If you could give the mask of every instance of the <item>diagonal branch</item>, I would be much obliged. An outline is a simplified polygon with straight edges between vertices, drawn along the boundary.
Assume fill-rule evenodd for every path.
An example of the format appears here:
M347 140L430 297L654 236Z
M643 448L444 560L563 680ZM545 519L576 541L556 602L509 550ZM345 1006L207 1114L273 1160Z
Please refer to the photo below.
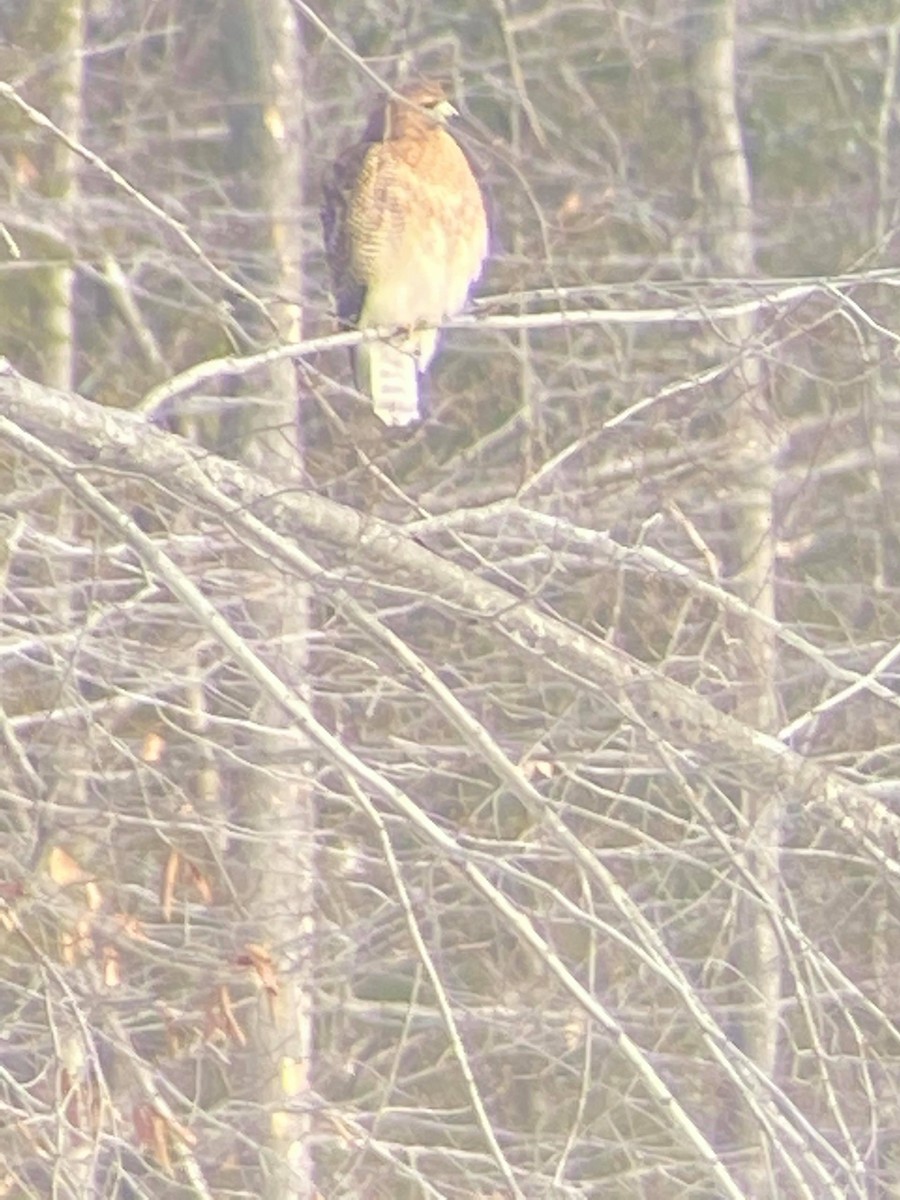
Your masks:
M522 653L540 658L607 701L639 711L653 733L673 747L683 768L719 770L722 762L738 763L761 785L781 790L792 803L808 807L853 838L891 876L900 877L894 849L900 838L900 817L878 798L790 749L775 736L758 730L715 708L708 700L613 646L541 611L518 596L425 549L401 528L300 489L276 491L264 477L193 446L131 414L94 404L74 395L45 388L16 374L8 365L0 378L0 434L11 446L34 453L25 431L49 447L63 448L99 468L136 473L156 480L187 506L209 501L210 488L221 494L223 506L249 507L275 531L298 540L320 539L343 553L378 586L412 588L431 597L432 603L497 628Z

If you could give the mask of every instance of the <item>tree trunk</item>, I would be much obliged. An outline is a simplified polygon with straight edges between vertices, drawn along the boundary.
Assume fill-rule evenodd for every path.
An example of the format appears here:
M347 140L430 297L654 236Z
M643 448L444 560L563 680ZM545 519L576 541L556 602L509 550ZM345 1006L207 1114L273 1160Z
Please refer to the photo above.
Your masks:
M266 946L278 978L277 995L260 986L247 1059L260 1107L267 1115L268 1171L259 1184L265 1200L308 1200L314 1193L309 1120L305 1114L312 1049L313 879L313 802L295 740L280 739L277 730L286 720L282 707L263 696L251 714L256 727L271 732L254 738L254 762L283 762L290 750L295 769L272 773L250 767L236 783L245 824L260 834L244 858L250 878L256 943ZM228 111L233 198L239 221L246 224L251 257L245 282L267 301L276 295L280 302L270 306L279 339L292 342L299 338L301 277L301 104L299 32L288 0L259 5L252 0L226 0L221 19L224 74L234 100ZM263 403L248 402L238 427L241 458L277 483L289 486L299 478L295 374L291 362L276 363L249 391ZM247 606L261 643L277 649L279 675L300 689L307 670L308 595L298 579L272 572L258 590L265 599ZM272 333L252 311L241 311L241 325L266 341Z
M738 111L735 48L736 18L734 0L706 0L692 8L690 60L699 136L698 152L701 211L707 269L714 275L747 281L755 274L751 180ZM780 951L769 907L774 913L779 903L779 849L782 796L759 788L745 790L741 799L744 845L742 867L754 887L742 889L735 920L731 962L739 981L730 1023L734 1038L767 1079L775 1076L781 991ZM735 365L726 398L729 435L734 451L729 468L738 485L728 502L733 521L733 558L723 571L737 594L767 619L775 617L774 458L771 434L766 422L767 404L763 364L754 346L755 319L749 315L733 325ZM775 683L775 644L771 626L756 622L733 634L734 652L731 666L736 694L736 714L750 727L769 734L778 729ZM746 1108L725 1106L723 1137L741 1152L743 1182L748 1195L774 1194L776 1186L769 1173L766 1149L759 1126Z

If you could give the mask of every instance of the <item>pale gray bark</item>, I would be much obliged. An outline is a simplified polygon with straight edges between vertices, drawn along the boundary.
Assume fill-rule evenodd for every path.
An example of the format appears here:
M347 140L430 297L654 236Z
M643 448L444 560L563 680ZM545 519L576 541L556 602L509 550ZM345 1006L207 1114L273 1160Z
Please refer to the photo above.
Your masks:
M34 3L35 13L39 26L46 26L48 44L39 47L41 52L53 55L55 64L50 91L49 114L61 130L70 137L77 138L81 131L82 107L82 65L84 8L82 0L67 0L51 6ZM44 379L52 386L66 388L74 385L73 370L75 347L73 296L75 273L69 259L68 249L60 246L57 264L45 268L45 324L39 334L44 364ZM63 142L55 141L49 144L50 160L47 170L40 182L41 190L58 201L63 227L78 207L78 159Z
M723 500L733 520L732 561L723 567L737 594L773 624L756 623L753 629L735 630L732 663L738 717L760 733L772 733L779 727L775 680L776 643L774 635L776 566L773 510L776 479L763 364L755 345L756 325L753 315L737 319L731 333L739 358L726 394L733 486ZM701 0L693 6L689 27L692 80L698 120L699 206L705 237L706 262L712 275L749 280L756 274L752 227L753 207L750 173L741 127L736 70L736 0ZM782 957L772 914L779 908L779 852L781 815L786 796L780 789L748 788L740 803L744 820L744 867L755 888L738 901L732 938L732 959L739 983L735 988L734 1034L766 1078L775 1079L780 1017ZM748 1195L774 1194L777 1189L769 1148L746 1108L738 1107L721 1115L722 1134L740 1147L743 1160L740 1175Z
M69 1002L50 974L45 974L43 983L52 1038L57 1132L55 1175L61 1195L100 1200L102 1188L91 1147L102 1121L100 1095L103 1085L97 1069L97 1046L90 1023ZM85 14L82 0L67 0L59 4L33 3L34 56L45 55L53 62L45 100L48 115L68 138L79 138L82 124L82 63ZM76 335L74 305L75 274L70 247L61 243L51 250L51 261L36 274L37 317L34 343L47 384L62 388L75 387ZM79 205L79 160L60 139L45 144L45 168L34 181L38 193L58 203L59 229L67 228ZM62 796L79 808L87 804L84 744L72 730L60 740L41 768L50 806ZM80 991L93 995L103 991L101 976L83 952L79 929L92 920L87 897L78 896L59 928L59 970ZM54 573L54 602L61 627L78 621L74 591L79 581L79 568L61 563ZM60 493L56 499L54 519L59 543L74 545L78 538L79 515L69 496ZM74 850L68 830L56 823L48 837L42 867L55 883L53 855ZM60 699L64 704L77 700L77 683L68 673L60 678Z
M247 870L254 880L252 905L259 942L269 947L280 990L273 996L260 987L247 1060L267 1126L263 1134L269 1150L259 1193L268 1200L309 1200L315 1193L309 1110L312 1057L314 942L314 796L299 770L288 779L252 769L236 782L245 823L261 834L253 849L242 852ZM229 110L229 156L234 184L232 198L250 232L247 242L255 257L247 281L267 300L278 338L288 342L298 337L301 317L302 90L300 33L289 0L260 5L253 0L226 0L221 16L224 73L234 98ZM297 434L297 388L293 364L283 360L252 380L242 441L242 457L273 480L290 487L300 476L301 464ZM261 599L247 607L265 641L277 647L283 676L304 693L307 663L308 594L300 581L274 571L259 580ZM272 732L260 738L255 752L275 763L288 754L303 761L294 737L280 738L276 730L290 722L283 709L263 692L253 709L253 719ZM262 340L270 341L273 330L247 312L242 323Z

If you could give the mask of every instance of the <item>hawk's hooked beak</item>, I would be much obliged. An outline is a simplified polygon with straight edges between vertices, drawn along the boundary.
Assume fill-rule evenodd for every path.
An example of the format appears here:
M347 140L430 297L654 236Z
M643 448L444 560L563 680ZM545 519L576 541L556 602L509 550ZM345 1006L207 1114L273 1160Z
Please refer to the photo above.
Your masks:
M443 99L433 106L430 111L442 122L445 122L451 118L458 116L458 111L449 100Z

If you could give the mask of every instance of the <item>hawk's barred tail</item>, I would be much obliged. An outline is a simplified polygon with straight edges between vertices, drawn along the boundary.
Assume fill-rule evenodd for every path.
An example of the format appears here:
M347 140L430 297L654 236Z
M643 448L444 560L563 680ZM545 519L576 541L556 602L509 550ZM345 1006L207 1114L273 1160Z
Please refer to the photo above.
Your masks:
M402 348L388 342L372 342L358 347L356 358L357 387L372 396L375 414L386 424L393 426L405 426L419 418L418 372L416 355L409 349Z

